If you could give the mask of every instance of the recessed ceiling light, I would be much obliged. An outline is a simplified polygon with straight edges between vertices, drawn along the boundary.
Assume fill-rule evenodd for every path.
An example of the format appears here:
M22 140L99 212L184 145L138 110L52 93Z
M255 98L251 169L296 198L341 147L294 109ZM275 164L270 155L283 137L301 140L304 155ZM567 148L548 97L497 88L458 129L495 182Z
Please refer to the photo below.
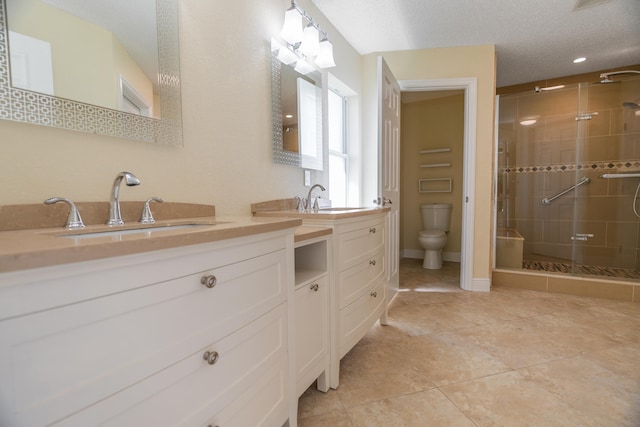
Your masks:
M289 118L293 118L293 115L289 114L286 114L285 117L286 118L291 119Z
M536 115L532 115L530 116L526 116L522 117L519 121L520 125L525 126L530 126L536 124L540 116Z
M586 57L579 57L575 59L574 58L573 63L581 63L585 61L586 61Z

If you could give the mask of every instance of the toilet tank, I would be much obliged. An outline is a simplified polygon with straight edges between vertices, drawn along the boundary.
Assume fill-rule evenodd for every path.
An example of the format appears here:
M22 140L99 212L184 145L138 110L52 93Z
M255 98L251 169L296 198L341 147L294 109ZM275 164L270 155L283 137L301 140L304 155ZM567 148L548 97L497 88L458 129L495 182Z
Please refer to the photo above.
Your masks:
M432 204L424 204L420 205L421 209L423 230L439 230L448 232L450 228L451 218L452 204L442 204L434 203Z

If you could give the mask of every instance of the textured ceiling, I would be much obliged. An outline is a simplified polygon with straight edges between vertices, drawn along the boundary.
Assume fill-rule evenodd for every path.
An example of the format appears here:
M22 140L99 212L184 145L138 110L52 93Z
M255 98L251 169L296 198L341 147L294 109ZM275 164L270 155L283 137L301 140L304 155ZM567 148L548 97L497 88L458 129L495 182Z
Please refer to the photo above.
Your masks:
M311 0L325 16L360 54L388 51L492 44L496 46L498 87L636 64L640 63L640 0ZM586 56L588 61L573 65L573 58Z

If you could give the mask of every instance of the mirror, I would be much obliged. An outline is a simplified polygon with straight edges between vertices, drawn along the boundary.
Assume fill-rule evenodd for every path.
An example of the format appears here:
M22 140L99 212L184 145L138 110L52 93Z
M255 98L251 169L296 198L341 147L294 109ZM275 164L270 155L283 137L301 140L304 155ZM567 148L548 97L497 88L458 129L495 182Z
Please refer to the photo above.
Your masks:
M287 65L278 60L277 51L272 51L272 129L274 162L296 166L308 169L323 170L322 141L322 77L320 71L314 70L306 74L297 73L291 65Z
M81 0L0 0L0 119L10 120L157 143L182 145L182 135L177 0L114 0L107 2L88 2ZM83 45L90 50L79 50Z

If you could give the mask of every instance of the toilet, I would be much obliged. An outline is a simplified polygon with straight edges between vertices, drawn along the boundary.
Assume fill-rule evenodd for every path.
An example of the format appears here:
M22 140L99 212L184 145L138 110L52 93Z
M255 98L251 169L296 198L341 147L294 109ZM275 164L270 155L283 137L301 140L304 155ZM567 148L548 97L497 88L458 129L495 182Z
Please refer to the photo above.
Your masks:
M418 239L421 246L425 251L423 264L423 268L428 269L438 269L442 268L442 248L446 245L447 239L447 233L450 227L452 206L451 204L442 204L434 203L432 204L424 204L420 205L422 218L422 224L423 228L419 233Z

